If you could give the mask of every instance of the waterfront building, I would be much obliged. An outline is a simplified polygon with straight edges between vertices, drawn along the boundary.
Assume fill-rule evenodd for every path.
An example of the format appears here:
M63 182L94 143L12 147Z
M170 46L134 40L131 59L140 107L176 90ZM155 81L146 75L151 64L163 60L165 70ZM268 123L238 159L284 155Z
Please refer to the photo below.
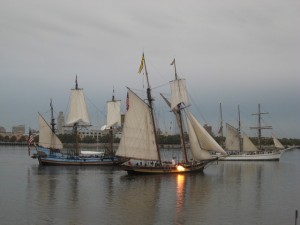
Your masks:
M64 116L62 111L60 111L58 116L57 119L57 134L64 134L64 125L65 121L64 120Z
M18 126L13 126L12 129L12 133L18 135L16 134L21 135L25 134L25 125L16 125Z
M0 126L0 133L1 135L6 134L6 129L4 127Z

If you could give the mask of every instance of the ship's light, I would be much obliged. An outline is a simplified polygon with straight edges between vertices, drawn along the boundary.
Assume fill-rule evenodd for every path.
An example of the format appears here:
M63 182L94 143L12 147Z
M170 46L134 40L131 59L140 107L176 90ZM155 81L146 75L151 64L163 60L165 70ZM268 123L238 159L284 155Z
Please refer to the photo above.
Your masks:
M183 166L179 165L175 168L177 168L177 170L181 172L181 171L185 171L185 168Z

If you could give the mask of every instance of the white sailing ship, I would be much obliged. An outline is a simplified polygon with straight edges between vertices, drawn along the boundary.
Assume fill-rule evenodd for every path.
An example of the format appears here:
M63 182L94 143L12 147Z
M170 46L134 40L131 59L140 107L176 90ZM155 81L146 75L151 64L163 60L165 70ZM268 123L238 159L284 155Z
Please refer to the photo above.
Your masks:
M258 127L251 127L258 130L258 136L259 148L254 144L247 135L245 132L241 136L240 119L240 115L239 118L239 126L240 127L236 128L226 122L226 130L225 149L229 155L219 160L236 161L278 161L284 151L284 147L277 138L273 134L273 138L274 146L271 148L267 148L263 149L261 145L261 129L271 129L271 126L261 126L261 115L266 113L260 112L260 104L258 113L253 115L258 115Z

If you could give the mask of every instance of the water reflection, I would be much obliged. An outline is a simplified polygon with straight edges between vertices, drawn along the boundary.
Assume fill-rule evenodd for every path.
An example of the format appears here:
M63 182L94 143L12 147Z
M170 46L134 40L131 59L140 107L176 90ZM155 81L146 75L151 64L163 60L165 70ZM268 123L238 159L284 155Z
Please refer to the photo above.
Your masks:
M185 193L185 175L182 175L178 174L176 179L177 183L176 194L176 208L175 213L176 211L175 218L175 223L178 224L182 224L183 212L184 203Z
M156 213L159 207L157 203L157 199L159 199L160 190L161 186L161 181L162 177L158 175L159 176L125 176L121 177L122 187L118 194L119 198L117 200L115 207L116 211L119 212L121 217L124 224L155 224L156 217Z
M36 162L27 157L27 149L23 151L0 151L0 177L3 182L0 183L0 197L2 216L0 221L4 224L33 224L50 225L112 224L116 225L131 224L173 224L183 225L188 224L270 224L279 225L288 223L292 224L293 215L290 215L296 208L300 209L300 197L298 193L300 185L300 150L292 151L284 154L280 162L221 162L210 166L201 174L133 176L128 176L125 172L118 169L93 167L39 167Z

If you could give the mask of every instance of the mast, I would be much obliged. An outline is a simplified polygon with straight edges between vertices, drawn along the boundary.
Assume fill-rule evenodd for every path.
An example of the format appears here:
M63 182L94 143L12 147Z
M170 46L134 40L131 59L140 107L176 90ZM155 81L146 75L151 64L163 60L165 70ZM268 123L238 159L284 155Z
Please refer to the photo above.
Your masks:
M79 145L78 130L78 122L75 122L73 126L74 133L75 139L75 156L79 156ZM75 90L79 90L78 85L77 76L76 74L75 85Z
M221 139L220 140L221 146L224 147L224 142L223 144L224 140L223 142L224 137L223 128L223 120L222 111L222 107L221 102L219 106L220 110L220 121L221 119L220 124L220 126L219 131Z
M79 126L86 126L84 127L91 126L90 121L87 109L87 106L85 101L83 89L78 87L78 83L77 76L76 74L75 84L75 88L71 89L70 97L68 109L68 115L66 123L66 126L72 127L73 129L73 133L75 141L75 151L73 151L74 155L79 155L79 151L78 142L79 142L78 129Z
M260 108L260 104L258 104L258 113L251 114L253 115L257 115L258 117L258 126L256 127L250 127L250 129L257 129L258 131L258 144L260 149L262 149L261 141L262 135L261 136L262 130L263 129L272 129L272 126L262 126L261 123L261 115L266 114L270 114L267 112L261 112Z
M110 155L113 154L113 144L114 140L113 133L113 128L111 125L109 129L110 143ZM114 90L113 88L112 102L116 101L115 100L114 95Z
M54 134L55 132L55 125L56 125L53 113L53 110L52 99L50 99L50 103L51 115L51 129Z
M56 126L55 121L53 111L52 99L50 99L50 103L51 117L51 129L52 133L51 138L52 136L51 140L51 144L50 151L52 151L53 138L53 134L55 134L55 124Z
M187 153L184 137L183 124L181 109L181 104L180 102L177 106L177 107L176 111L178 115L178 119L180 132L180 136L182 151L183 157L185 162L188 162ZM175 73L175 80L178 80L178 77L176 68L175 57L171 64L172 65L174 65Z
M139 74L142 70L144 66L147 82L147 99L149 103L150 112L151 116L152 123L153 125L155 142L158 155L158 159L161 164L161 158L160 151L157 139L157 136L155 123L153 111L153 103L152 105L153 100L151 94L151 89L149 81L148 74L146 67L145 57L143 52L142 59L139 71Z
M238 104L238 128L239 142L239 148L241 153L243 151L241 133L241 124L240 113L240 109Z

